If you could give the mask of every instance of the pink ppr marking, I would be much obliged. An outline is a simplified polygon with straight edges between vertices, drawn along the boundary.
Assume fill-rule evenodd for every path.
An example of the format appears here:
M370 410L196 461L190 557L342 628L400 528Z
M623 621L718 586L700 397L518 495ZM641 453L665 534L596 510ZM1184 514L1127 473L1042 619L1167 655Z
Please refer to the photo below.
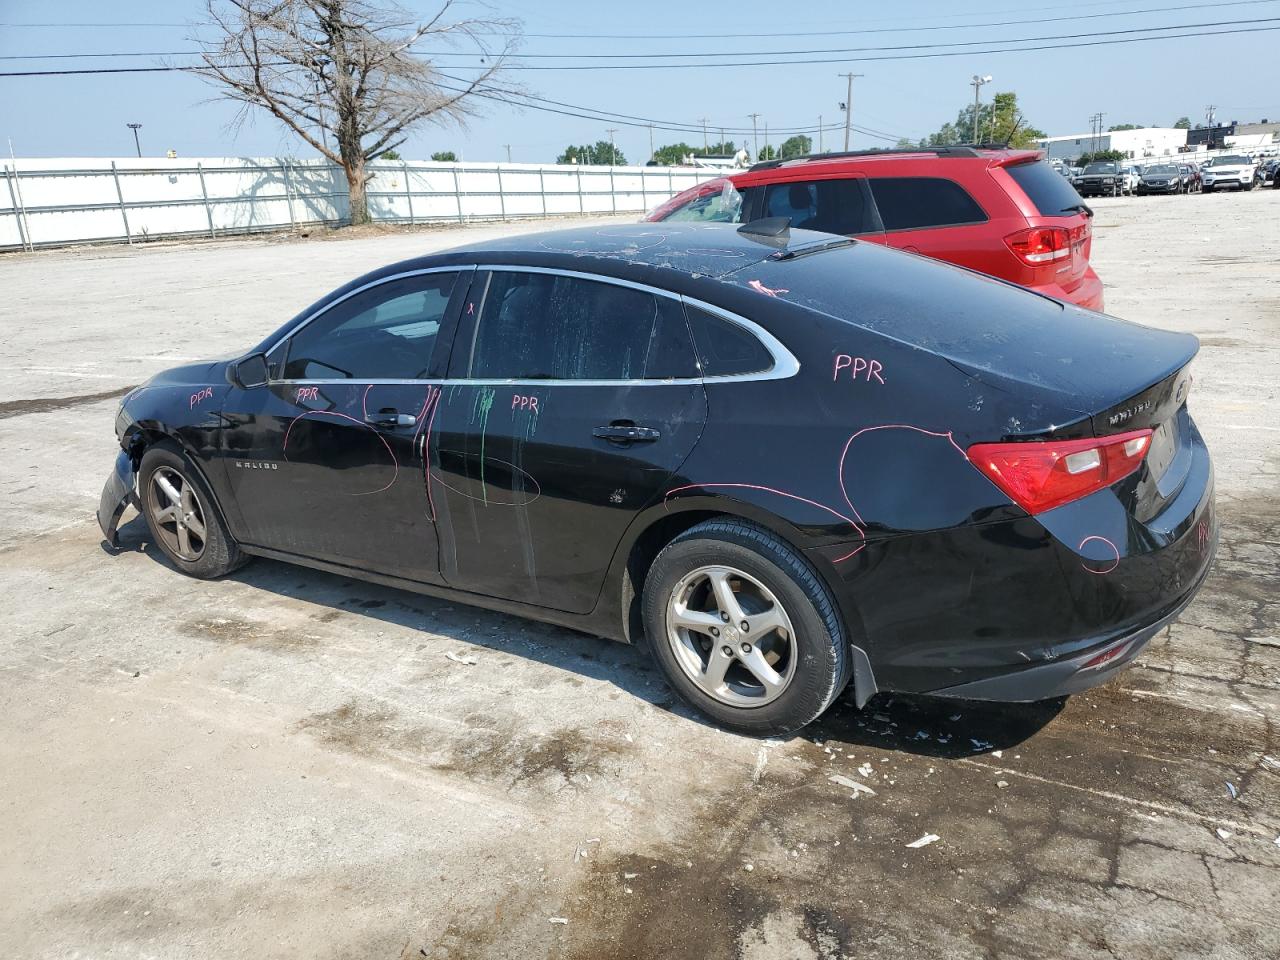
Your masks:
M757 292L772 297L776 297L780 294L790 293L788 288L768 288L759 280L754 279L749 281L747 285Z
M295 397L295 403L305 400L314 400L318 399L318 386L310 387L299 387L296 392Z
M860 523L865 523L852 503L847 491L844 480L844 465L850 446L855 439L865 433L885 429L907 429L928 435L947 439L960 455L967 460L967 455L955 442L951 431L943 432L933 431L907 424L888 424L864 428L856 432L847 440L839 460L837 468L837 476L844 500Z
M432 523L436 521L436 515L431 484L431 477L429 457L429 445L434 418L440 404L441 388L435 388L434 401L431 412L421 450L424 467L424 482L426 486Z
M1084 538L1077 547L1077 551L1083 548L1085 544L1091 541L1098 541L1107 544L1115 553L1115 560L1110 566L1103 570L1095 570L1087 566L1082 561L1081 566L1087 572L1097 575L1103 575L1108 574L1113 571L1118 567L1120 560L1120 553L1117 547L1113 542L1106 538L1098 535L1092 535Z
M350 495L355 496L362 496L382 492L390 488L398 477L399 467L398 460L386 439L379 433L367 424L356 418L334 411L308 410L293 419L287 429L282 446L282 455L288 463L287 446L292 429L297 422L306 417L315 415L332 416L350 421L372 431L384 445L392 461L394 468L393 477L384 487Z
M365 419L368 420L367 401L367 397L374 384L368 384L366 387L362 396L362 414Z

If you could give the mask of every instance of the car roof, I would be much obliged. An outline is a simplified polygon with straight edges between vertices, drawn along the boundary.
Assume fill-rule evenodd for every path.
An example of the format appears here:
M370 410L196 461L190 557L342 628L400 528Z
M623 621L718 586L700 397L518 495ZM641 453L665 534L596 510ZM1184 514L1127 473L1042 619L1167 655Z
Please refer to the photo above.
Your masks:
M694 277L720 277L764 259L783 248L831 240L828 234L804 230L791 230L787 238L764 237L742 232L737 224L648 222L612 224L513 235L454 248L444 253L451 262L470 263L521 264L624 275L627 267L659 268Z
M1004 166L1043 159L1043 151L1014 149L990 145L957 145L959 146L860 151L811 155L792 159L764 161L730 177L736 183L755 183L787 178L799 172L811 172L825 176L836 175L842 172L876 172L897 164L913 166L961 163L977 163L987 167Z

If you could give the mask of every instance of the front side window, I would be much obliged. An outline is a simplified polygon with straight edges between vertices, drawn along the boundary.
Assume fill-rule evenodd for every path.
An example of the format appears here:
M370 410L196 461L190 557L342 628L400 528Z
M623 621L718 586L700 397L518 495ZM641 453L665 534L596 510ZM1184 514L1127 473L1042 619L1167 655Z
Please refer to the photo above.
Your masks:
M923 177L885 177L869 179L869 185L885 229L891 231L969 224L985 222L988 218L976 201L956 182L945 178Z
M376 379L409 380L426 378L435 343L458 273L446 272L405 277L383 283L358 293L327 310L290 339L283 376L284 380L348 379L365 380Z
M476 328L467 376L474 379L636 380L694 377L697 373L687 326L678 301L625 286L559 274L500 270L491 275Z
M777 183L765 186L764 217L790 217L792 227L845 235L859 235L875 230L861 177Z

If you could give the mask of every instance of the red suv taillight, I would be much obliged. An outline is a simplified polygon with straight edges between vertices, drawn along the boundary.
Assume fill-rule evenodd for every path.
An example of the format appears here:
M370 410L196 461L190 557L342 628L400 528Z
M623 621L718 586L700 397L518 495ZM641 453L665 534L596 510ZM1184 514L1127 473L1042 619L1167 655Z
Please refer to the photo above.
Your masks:
M1041 513L1085 496L1119 481L1137 469L1149 449L1152 430L1146 429L1105 437L1066 441L1035 441L974 444L967 449L968 460L1029 514Z
M1071 256L1072 231L1062 227L1032 227L1013 233L1005 238L1005 243L1013 253L1028 265L1037 266L1067 258Z

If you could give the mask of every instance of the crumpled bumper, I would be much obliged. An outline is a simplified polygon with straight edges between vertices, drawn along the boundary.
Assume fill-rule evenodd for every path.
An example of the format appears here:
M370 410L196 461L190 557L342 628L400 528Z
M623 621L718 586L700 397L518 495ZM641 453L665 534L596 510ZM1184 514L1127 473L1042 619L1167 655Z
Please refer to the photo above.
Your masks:
M136 492L136 475L130 455L125 451L121 450L116 459L112 472L103 488L97 513L98 522L109 545L113 548L118 547L117 534L118 525L125 508L131 505L140 510Z

